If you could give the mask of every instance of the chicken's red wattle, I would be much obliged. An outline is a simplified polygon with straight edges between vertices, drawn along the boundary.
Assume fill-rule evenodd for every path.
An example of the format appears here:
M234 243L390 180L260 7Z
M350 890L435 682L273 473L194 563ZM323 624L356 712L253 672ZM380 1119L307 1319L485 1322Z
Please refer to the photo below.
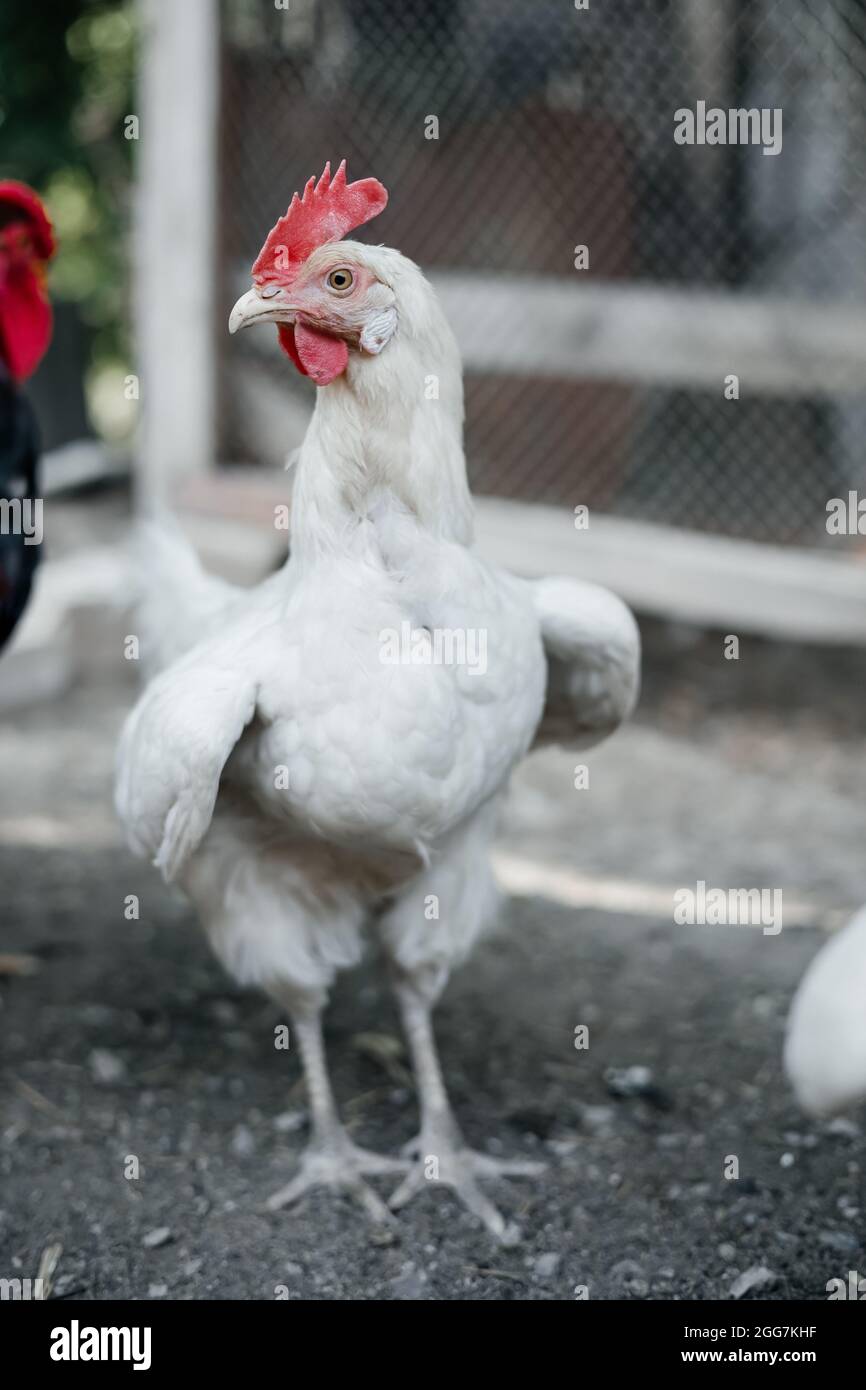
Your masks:
M327 385L344 371L348 363L348 347L344 340L321 332L303 323L279 325L279 338L281 346L302 374L307 375L319 386Z

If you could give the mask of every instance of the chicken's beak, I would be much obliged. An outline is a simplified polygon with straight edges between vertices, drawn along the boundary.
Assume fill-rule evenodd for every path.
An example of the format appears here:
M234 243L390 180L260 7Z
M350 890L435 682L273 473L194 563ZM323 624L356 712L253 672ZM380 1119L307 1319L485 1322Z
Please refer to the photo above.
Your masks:
M294 321L294 312L280 294L270 299L263 299L259 291L255 289L251 289L237 300L229 316L228 327L230 334L234 334L240 329L258 322L290 323Z

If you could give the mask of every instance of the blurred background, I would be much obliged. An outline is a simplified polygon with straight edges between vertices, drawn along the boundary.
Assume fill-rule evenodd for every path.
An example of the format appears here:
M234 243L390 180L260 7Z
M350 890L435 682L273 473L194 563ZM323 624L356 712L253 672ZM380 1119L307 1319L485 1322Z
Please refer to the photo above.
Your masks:
M227 335L225 321L266 231L313 170L345 155L356 178L372 172L392 190L390 206L368 234L401 248L429 271L460 339L466 367L466 446L483 548L535 574L555 566L611 584L644 613L770 635L859 642L866 624L860 579L862 536L827 534L827 501L862 486L866 366L866 154L866 10L860 0L624 0L615 13L549 0L527 9L511 0L447 0L398 6L389 0L235 0L92 2L54 8L38 34L12 7L4 21L1 169L33 183L47 200L61 243L50 281L56 313L55 341L31 387L49 453L46 487L135 479L139 499L180 506L217 566L245 569L227 523L253 523L251 577L280 554L260 533L286 489L285 466L304 435L316 388L285 369L273 334ZM782 153L767 157L758 145L675 145L674 112L697 104L782 110ZM576 538L567 521L575 506L591 507L595 524Z
M426 1286L450 1297L562 1297L575 1263L591 1264L605 1296L718 1297L754 1267L772 1271L776 1297L813 1297L862 1253L862 1127L805 1125L788 1095L778 1058L789 996L810 954L866 895L866 596L863 536L828 533L827 502L866 486L866 0L622 0L617 4L503 0L79 0L38 10L13 0L0 16L0 175L31 182L44 198L60 240L48 283L56 317L53 344L28 388L42 431L45 538L35 595L0 665L0 948L20 963L0 984L8 1108L0 1164L13 1196L0 1244L32 1274L55 1236L65 1245L60 1291L135 1296L271 1296L255 1261L286 1256L278 1226L239 1215L287 1157L286 1085L267 1039L272 1017L225 982L195 933L161 930L189 915L122 846L109 801L114 740L135 688L135 663L124 660L129 572L123 545L135 507L169 502L211 566L244 581L266 574L285 552L272 507L285 499L316 389L288 368L270 332L228 337L225 321L267 231L308 176L345 155L351 177L377 176L391 191L387 212L360 235L398 247L429 272L458 335L466 367L466 448L482 550L525 575L566 572L609 584L637 609L645 644L644 695L634 723L589 758L591 794L576 790L572 760L554 750L530 761L518 778L496 859L512 901L510 945L480 954L444 1007L443 1031L479 1122L527 1124L559 1166L535 1213L529 1260L558 1255L563 1281L523 1264L495 1286L459 1236ZM305 1296L414 1297L430 1231L411 1214L401 1262L392 1251L372 1273L354 1224L318 1210L295 1227L296 1285ZM777 940L729 930L685 937L669 914L673 890L697 881L784 889L787 928ZM337 1083L367 1099L356 1118L386 1131L400 1066L366 1036L376 981L367 976L333 1011L345 1040ZM675 145L674 111L696 105L782 109L783 150ZM107 1169L133 1134L161 1181L143 1195ZM716 1152L742 1152L752 1183L718 1190ZM575 1081L572 1025L592 1017L599 1043ZM177 1229L167 1252L141 1250L140 1233L165 1223ZM630 1089L612 1074L636 1063L652 1073ZM141 896L141 920L123 917L128 892Z
M825 498L862 482L864 257L864 164L866 17L861 0L622 0L615 13L546 0L528 10L509 0L408 0L296 0L284 7L255 0L195 1L176 17L168 5L96 2L53 7L37 29L8 6L3 36L2 167L45 194L62 247L51 277L58 318L54 348L35 386L47 448L93 433L112 443L134 437L136 404L122 388L134 361L147 368L133 330L133 174L138 162L143 202L201 193L187 230L175 220L157 254L140 257L162 283L176 275L178 260L195 257L208 295L208 351L219 383L211 462L281 465L300 436L313 387L286 375L260 334L230 344L223 314L290 193L327 159L346 155L357 177L373 171L394 193L375 235L411 254L438 282L463 342L467 367L467 441L473 485L482 494L570 506L580 501L610 514L777 542L826 543ZM766 106L784 111L784 156L768 158L751 146L677 147L672 141L673 112L700 99L721 107ZM184 75L170 109L144 110L173 61ZM725 400L722 383L730 371L741 375L740 401ZM166 375L174 370L170 341L158 344ZM196 243L192 235L202 214L214 234ZM588 269L574 270L576 247L588 247ZM142 319L158 287L143 283ZM137 111L144 126L131 137L126 118Z

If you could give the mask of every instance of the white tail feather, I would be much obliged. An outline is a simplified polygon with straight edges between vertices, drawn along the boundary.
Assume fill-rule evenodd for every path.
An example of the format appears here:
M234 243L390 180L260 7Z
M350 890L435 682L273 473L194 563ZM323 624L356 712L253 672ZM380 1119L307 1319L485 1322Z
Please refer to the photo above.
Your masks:
M242 594L242 590L204 571L193 548L176 520L169 513L137 523L131 541L133 570L135 575L135 616L144 670L149 677L166 667L214 630Z

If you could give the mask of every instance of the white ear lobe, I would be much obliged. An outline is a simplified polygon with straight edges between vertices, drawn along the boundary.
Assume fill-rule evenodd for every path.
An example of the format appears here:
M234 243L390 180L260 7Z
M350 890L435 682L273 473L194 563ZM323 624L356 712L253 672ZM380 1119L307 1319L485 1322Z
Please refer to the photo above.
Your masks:
M373 355L378 355L392 338L397 326L397 310L391 306L376 313L367 321L360 337L360 347L365 351Z

